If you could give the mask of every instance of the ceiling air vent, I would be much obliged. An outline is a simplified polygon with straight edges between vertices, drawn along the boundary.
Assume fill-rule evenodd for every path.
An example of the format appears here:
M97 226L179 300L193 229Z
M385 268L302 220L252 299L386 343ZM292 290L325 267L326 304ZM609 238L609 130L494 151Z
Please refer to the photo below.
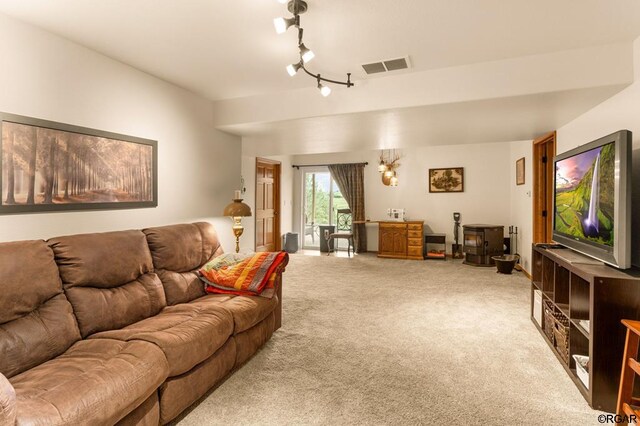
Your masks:
M385 60L361 65L362 67L367 74L372 74L400 70L409 68L410 65L408 55L407 57Z

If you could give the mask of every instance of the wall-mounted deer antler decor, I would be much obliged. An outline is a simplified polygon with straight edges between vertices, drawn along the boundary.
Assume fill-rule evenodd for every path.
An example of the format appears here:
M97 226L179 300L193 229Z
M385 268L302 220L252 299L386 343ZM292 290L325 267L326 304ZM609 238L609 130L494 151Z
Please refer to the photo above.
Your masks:
M399 159L401 158L400 154L397 154L395 149L391 150L382 150L380 154L380 158L379 162L378 171L381 173L382 183L387 186L398 186L398 179L396 169L400 166Z

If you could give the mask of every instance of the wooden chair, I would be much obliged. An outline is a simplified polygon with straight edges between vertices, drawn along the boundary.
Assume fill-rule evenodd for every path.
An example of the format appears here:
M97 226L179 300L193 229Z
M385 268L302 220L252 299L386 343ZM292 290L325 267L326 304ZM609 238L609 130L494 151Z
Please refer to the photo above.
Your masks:
M346 239L348 244L347 251L349 258L351 248L354 248L354 254L355 252L352 228L352 217L350 209L338 209L336 215L336 220L337 224L336 229L337 232L329 234L327 238L328 251L327 256L333 251L337 251L337 244L340 239ZM331 243L334 239L335 241L336 248L332 251Z
M632 423L636 423L640 418L640 409L636 407L640 404L640 400L633 397L634 384L635 374L640 375L640 364L637 359L640 340L640 321L634 321L625 319L621 321L627 327L625 346L623 356L616 413L625 422L617 424L628 424L630 420L636 420Z

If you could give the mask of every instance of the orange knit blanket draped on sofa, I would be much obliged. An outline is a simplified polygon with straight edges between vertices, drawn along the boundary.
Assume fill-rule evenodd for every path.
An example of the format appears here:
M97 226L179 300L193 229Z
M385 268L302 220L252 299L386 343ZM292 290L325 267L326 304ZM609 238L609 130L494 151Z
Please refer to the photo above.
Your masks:
M217 293L256 296L271 298L275 293L275 283L278 273L283 271L288 262L288 253L283 252L265 252L257 253L237 263L218 268L205 266L199 270L200 276L206 284L206 291L210 293Z

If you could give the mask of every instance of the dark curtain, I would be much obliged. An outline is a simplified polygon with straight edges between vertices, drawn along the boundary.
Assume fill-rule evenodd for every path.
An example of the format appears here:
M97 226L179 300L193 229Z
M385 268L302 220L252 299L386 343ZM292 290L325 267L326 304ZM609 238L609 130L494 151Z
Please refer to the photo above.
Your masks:
M364 163L358 164L336 164L327 166L333 178L336 182L352 213L352 221L365 221L364 184ZM367 244L365 224L353 224L352 227L354 235L354 244L356 253L366 252L367 248Z

